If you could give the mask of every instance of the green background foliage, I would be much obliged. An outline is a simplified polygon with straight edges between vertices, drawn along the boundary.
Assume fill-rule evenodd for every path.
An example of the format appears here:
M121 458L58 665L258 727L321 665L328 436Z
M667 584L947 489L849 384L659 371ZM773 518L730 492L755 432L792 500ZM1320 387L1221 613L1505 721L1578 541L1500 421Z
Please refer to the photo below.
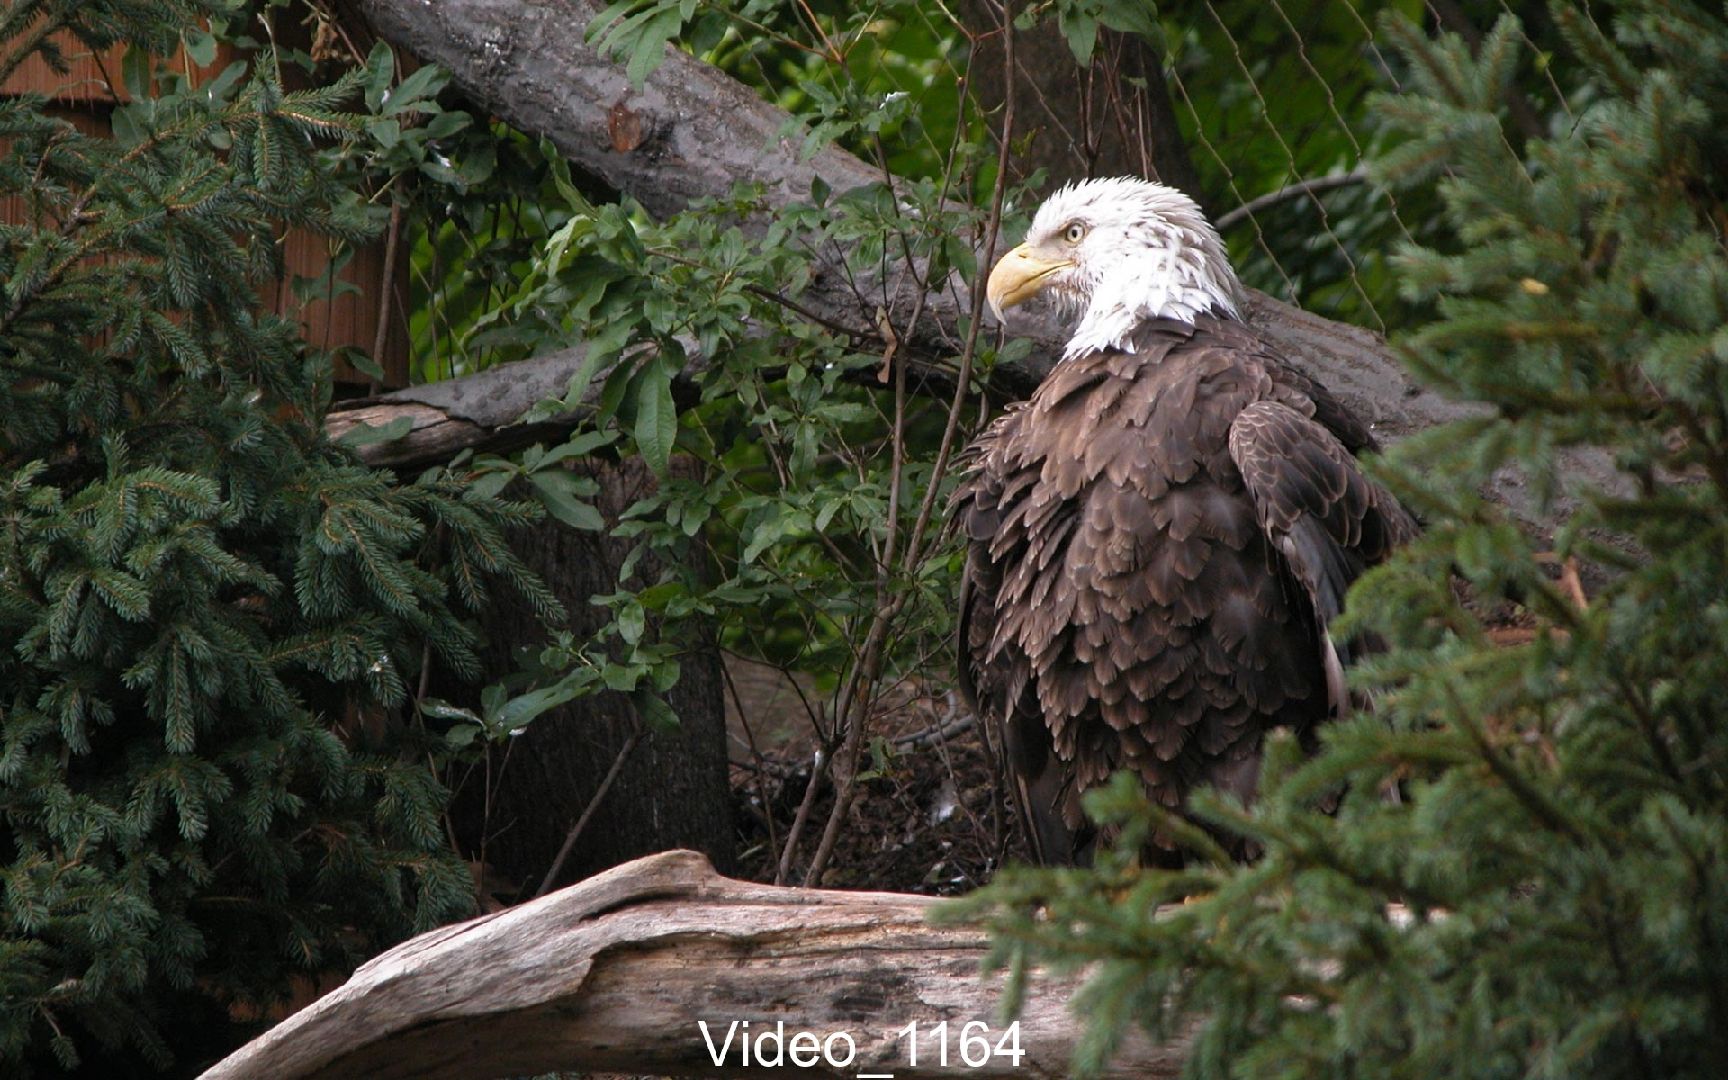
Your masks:
M313 90L285 92L271 63L238 63L199 87L152 61L177 49L188 26L233 14L224 3L19 4L7 9L5 32L66 30L90 50L129 40L124 72L133 100L116 111L113 137L83 136L27 95L0 101L0 190L29 213L0 229L0 455L0 833L0 1058L8 1075L51 1074L82 1062L108 1076L191 1064L237 1039L230 1020L281 1000L291 975L342 971L396 939L467 913L473 900L467 871L443 839L444 788L417 753L403 711L427 659L471 678L480 675L464 615L485 602L493 581L521 590L550 615L556 606L502 542L505 528L533 519L534 507L500 500L442 469L405 481L361 467L321 434L332 364L285 319L258 312L258 288L279 277L277 234L291 224L349 244L377 233L380 215L351 181L371 117L343 111L365 97L360 71ZM33 39L26 36L0 56L9 71Z

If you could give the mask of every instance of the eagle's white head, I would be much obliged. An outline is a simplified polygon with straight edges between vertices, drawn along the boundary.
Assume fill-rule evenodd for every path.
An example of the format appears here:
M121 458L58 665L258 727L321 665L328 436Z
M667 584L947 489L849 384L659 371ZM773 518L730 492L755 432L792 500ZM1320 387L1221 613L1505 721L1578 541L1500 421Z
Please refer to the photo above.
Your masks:
M1067 314L1082 314L1065 350L1065 360L1110 347L1132 350L1131 331L1145 320L1167 318L1192 323L1202 313L1238 318L1241 289L1219 235L1190 197L1171 187L1130 177L1075 182L1053 194L1038 210L1024 242L1004 256L990 273L986 296L999 321L1005 310L1041 293L1052 296Z

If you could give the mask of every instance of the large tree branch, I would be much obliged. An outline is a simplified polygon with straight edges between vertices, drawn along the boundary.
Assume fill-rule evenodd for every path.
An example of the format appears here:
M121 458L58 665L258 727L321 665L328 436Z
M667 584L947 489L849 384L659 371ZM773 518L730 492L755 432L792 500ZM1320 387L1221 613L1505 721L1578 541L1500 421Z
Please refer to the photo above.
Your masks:
M671 852L640 859L525 905L419 936L366 964L346 983L205 1072L204 1080L301 1080L305 1078L472 1078L578 1070L619 1070L668 1076L853 1078L872 1072L896 1077L1064 1078L1083 1024L1067 1007L1080 978L1034 973L1037 989L1019 1020L1019 1064L994 1054L975 1067L960 1060L960 1033L969 1021L989 1025L992 1045L1006 1029L997 1013L1000 979L980 975L989 937L979 928L930 926L930 897L779 888L721 878L697 852ZM742 1065L740 1029L719 1067L699 1026L704 1020L718 1045L734 1021L749 1021L752 1037L784 1024L785 1037L808 1030L819 1044L844 1031L857 1051L843 1068ZM1160 1046L1131 1038L1105 1076L1155 1080L1179 1076L1187 1040ZM915 1021L924 1033L915 1067L900 1031ZM935 1025L947 1020L948 1065L940 1065Z
M803 160L799 130L788 128L789 115L713 68L669 46L663 63L639 91L631 86L622 68L585 44L585 31L602 6L579 0L360 0L360 7L380 36L452 71L455 81L478 103L521 130L546 136L570 161L663 218L699 199L723 197L739 182L762 184L772 205L808 197L812 179L819 176L839 191L880 180L879 172L833 146Z
M804 159L796 121L718 70L673 47L640 90L631 87L621 68L585 44L584 35L599 6L583 0L357 0L382 37L452 71L456 83L478 103L525 131L547 136L573 164L662 215L678 212L695 199L724 196L740 181L761 184L770 209L807 198L814 177L840 192L884 179L873 167L831 145ZM1277 347L1340 397L1380 433L1391 438L1465 416L1472 410L1413 383L1380 336L1307 313L1261 293L1253 294L1248 317ZM916 328L897 327L896 359L926 380L940 383L958 346L958 328L971 300L963 283L948 282L918 305L914 275L847 270L842 252L829 251L798 302L830 325L844 326L865 340L878 336L878 308L896 321L915 309L925 313ZM557 378L580 354L568 353L461 380L442 389L412 388L364 405L371 424L408 414L416 428L412 445L373 444L362 455L379 464L425 463L466 446L505 448L556 432L561 422L522 431L496 409L474 412L474 402L492 398L499 383ZM1055 362L1065 335L1052 321L1019 315L1010 330L1032 337L1034 349L1025 360L996 367L988 387L999 398L1025 397ZM1495 494L1531 522L1550 516L1532 505L1517 476L1507 473ZM1579 455L1570 468L1599 487L1619 483L1610 462L1600 455ZM332 427L353 423L337 412Z
M599 8L582 0L447 0L432 6L415 0L361 0L361 6L383 37L451 70L456 81L475 101L521 129L546 136L579 168L628 194L656 215L673 214L697 198L725 196L739 181L762 184L770 208L807 198L814 177L840 192L884 179L875 168L831 145L804 160L795 120L719 71L676 49L668 48L663 62L639 91L630 86L620 67L584 43L584 31ZM1381 339L1352 327L1319 319L1260 294L1252 307L1257 325L1317 377L1343 394L1369 419L1404 431L1454 417L1460 410L1430 393L1416 392ZM801 302L828 321L875 337L877 305L892 314L913 309L913 279L847 275L839 266L823 266ZM898 358L915 365L939 365L954 353L958 322L970 303L965 288L956 285L928 297L924 323L902 337ZM1063 333L1050 321L1014 326L1034 337L1035 350L1023 363L999 366L992 384L1004 396L1023 396L1058 357ZM422 400L425 391L416 389L388 400Z

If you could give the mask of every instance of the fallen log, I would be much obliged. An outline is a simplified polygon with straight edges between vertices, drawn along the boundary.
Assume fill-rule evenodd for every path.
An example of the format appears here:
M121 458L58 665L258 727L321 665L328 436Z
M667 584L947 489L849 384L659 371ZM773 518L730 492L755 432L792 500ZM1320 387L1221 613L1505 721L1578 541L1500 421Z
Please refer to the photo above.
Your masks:
M619 1070L659 1076L850 1078L1052 1078L1065 1076L1084 1022L1066 1007L1081 978L1038 973L1015 1032L1018 1056L1002 1041L1010 1029L996 1012L1002 979L979 974L989 939L978 927L930 925L931 897L770 887L721 877L697 852L673 851L640 859L524 905L421 935L370 961L341 986L203 1073L204 1080L302 1080L306 1078L473 1078L566 1071ZM1188 1047L1185 1039L1159 1046L1135 1036L1104 1076L1156 1080L1178 1076ZM917 1024L916 1062L905 1030Z

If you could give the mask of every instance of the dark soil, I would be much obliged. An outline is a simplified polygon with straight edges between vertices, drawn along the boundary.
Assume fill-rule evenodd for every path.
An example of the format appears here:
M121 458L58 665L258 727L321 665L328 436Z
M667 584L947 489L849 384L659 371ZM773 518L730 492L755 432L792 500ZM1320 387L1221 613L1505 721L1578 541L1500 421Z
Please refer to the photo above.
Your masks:
M986 883L1005 860L1027 860L1015 813L995 775L994 756L984 742L979 725L948 695L921 689L901 694L874 722L866 776L819 886L957 896ZM783 746L734 763L732 772L736 820L741 824L739 876L772 883L780 850L804 796L814 758L813 739L791 739ZM834 788L824 782L810 813L796 866L805 867L834 806Z

